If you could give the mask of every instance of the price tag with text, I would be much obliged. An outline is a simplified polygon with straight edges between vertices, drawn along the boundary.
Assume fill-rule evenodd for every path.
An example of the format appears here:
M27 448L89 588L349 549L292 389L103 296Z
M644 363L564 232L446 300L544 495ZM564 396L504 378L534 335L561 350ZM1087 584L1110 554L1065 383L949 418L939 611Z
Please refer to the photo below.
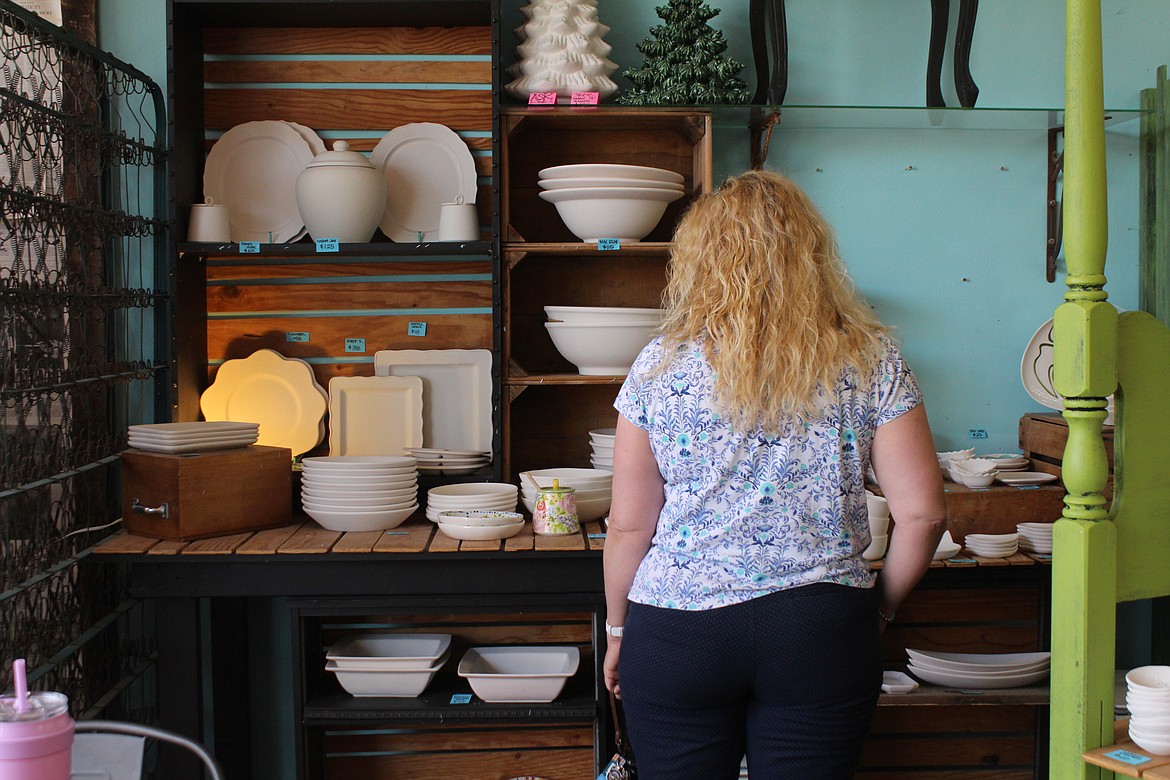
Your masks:
M408 336L426 336L427 322L408 322Z
M248 242L239 242L239 253L260 253L260 242L246 241Z
M364 353L366 350L366 342L364 338L345 338L345 352L350 353Z
M1104 753L1104 757L1113 759L1129 765L1138 765L1151 761L1149 757L1145 756L1122 749L1116 750Z
M340 242L338 238L323 238L315 240L316 251L319 253L334 253L339 252L339 248Z
M598 251L611 251L620 249L620 239L616 238L599 238L597 244Z
M570 100L570 105L577 106L587 105L592 106L598 105L599 99L599 92L572 92Z
M450 701L451 704L469 704L472 699L472 694L452 694Z
M310 341L310 336L309 332L286 332L285 336L286 342L297 343L306 343Z
M528 106L555 106L557 103L557 93L555 92L538 92L530 93L528 100Z

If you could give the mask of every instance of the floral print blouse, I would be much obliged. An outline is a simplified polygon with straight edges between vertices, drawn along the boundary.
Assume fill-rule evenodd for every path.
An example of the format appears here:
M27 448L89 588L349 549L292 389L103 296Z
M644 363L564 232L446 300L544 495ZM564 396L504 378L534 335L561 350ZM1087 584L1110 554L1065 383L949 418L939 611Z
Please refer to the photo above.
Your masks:
M797 422L781 435L758 429L736 432L711 404L714 375L700 342L687 343L665 370L648 374L664 357L661 336L641 351L618 395L614 407L632 423L646 430L665 485L665 500L649 552L639 567L629 597L631 601L667 608L699 611L737 603L777 591L821 581L871 588L875 576L861 554L870 543L864 481L875 429L923 402L919 386L895 344L883 336L884 353L868 377L846 370L831 390L822 389L824 417Z

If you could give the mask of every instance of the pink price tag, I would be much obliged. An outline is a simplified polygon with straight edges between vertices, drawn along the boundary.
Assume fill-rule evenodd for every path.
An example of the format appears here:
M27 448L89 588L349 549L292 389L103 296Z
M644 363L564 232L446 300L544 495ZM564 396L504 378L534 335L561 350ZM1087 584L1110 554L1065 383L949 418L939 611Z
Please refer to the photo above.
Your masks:
M575 92L571 94L570 105L598 105L599 99L599 92Z
M538 92L530 93L528 100L528 106L539 106L556 105L557 101L557 93L555 92Z

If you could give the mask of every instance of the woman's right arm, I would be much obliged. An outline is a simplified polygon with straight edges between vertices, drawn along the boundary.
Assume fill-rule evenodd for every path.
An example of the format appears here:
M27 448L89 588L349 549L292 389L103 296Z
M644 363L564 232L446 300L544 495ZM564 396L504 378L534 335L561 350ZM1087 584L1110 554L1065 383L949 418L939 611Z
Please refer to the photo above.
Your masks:
M881 425L876 429L871 450L871 464L883 495L887 499L894 525L887 553L877 581L879 608L887 618L891 617L928 569L946 525L946 518L942 479L935 448L924 406L920 404L913 409Z

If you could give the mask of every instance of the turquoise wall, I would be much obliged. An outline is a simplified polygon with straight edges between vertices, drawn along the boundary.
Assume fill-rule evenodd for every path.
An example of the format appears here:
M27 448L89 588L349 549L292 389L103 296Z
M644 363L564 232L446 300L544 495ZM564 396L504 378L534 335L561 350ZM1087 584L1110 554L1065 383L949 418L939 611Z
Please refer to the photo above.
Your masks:
M786 173L805 186L837 228L840 247L859 288L894 329L922 382L940 450L975 446L986 453L1018 449L1018 420L1025 412L1045 410L1027 395L1020 381L1020 359L1026 344L1062 298L1063 265L1054 285L1044 281L1047 137L1041 121L1031 130L777 128L767 166ZM930 10L925 2L877 3L858 0L788 0L790 80L786 104L921 106ZM1045 108L1063 105L1064 4L1058 0L984 0L980 4L971 63L982 107ZM1164 0L1102 0L1106 107L1135 110L1140 90L1153 84L1156 67L1170 61L1170 18ZM1138 161L1135 120L1108 134L1110 215L1109 292L1114 304L1136 309L1138 287ZM102 45L160 80L165 80L165 14L160 0L100 0L99 19ZM612 29L604 39L614 47L610 58L625 68L642 63L636 46L660 20L652 2L599 0L599 18ZM720 178L746 168L749 162L746 130L721 124L716 131L716 175ZM746 64L751 62L746 0L729 3L712 22L729 38L729 54ZM520 3L504 0L506 29L521 22ZM944 78L944 97L957 106L953 85ZM987 441L969 440L970 429L986 430ZM506 62L513 57L513 40L505 40ZM750 66L743 75L755 86Z

